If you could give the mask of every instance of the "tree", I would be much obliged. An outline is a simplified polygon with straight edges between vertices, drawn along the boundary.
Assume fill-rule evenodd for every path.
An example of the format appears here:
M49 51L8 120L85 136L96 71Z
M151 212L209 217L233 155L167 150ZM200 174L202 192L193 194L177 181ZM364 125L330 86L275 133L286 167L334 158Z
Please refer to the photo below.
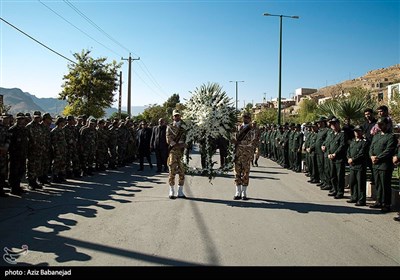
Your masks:
M178 108L176 108L177 104L180 104L180 99L179 94L176 93L167 99L167 100L163 105L163 106L165 109L168 116L171 116L173 111L174 110Z
M118 112L115 112L111 114L110 119L119 119L120 117ZM130 116L126 113L122 112L121 113L121 119L124 119L122 120L126 119L126 117Z
M318 111L317 113L318 106L317 102L313 99L304 99L300 102L299 106L298 115L298 121L301 123L306 122L310 122L315 121L318 117Z
M252 113L253 104L252 103L248 103L245 107L244 111L245 110L247 112Z
M264 125L268 124L277 123L277 110L273 108L266 108L256 115L255 120L258 124Z
M367 90L360 88L354 88L350 90L348 95L343 95L339 96L335 99L331 99L320 105L319 105L318 109L319 113L326 116L333 115L343 120L351 120L354 122L358 123L362 121L364 116L364 111L366 108L370 108L374 109L376 106L376 101L372 97L371 93Z
M398 89L399 88L395 89L394 89L392 93L392 97L390 101L389 102L389 106L390 110L389 113L394 123L399 123L400 121L400 108L399 103L400 105L400 93Z
M164 118L167 122L169 119L167 115L167 112L164 107L156 104L153 104L146 108L141 115L142 118L148 122L153 125L157 125L160 118ZM172 111L171 114L172 116Z
M118 86L118 70L121 66L121 63L117 64L118 62L106 63L106 58L93 59L90 55L90 50L84 50L80 53L73 54L77 62L68 65L69 73L63 76L64 84L62 85L63 90L59 95L59 99L67 100L68 104L64 110L64 115L79 115L84 114L98 118L105 116L105 109L111 106L114 101L114 92Z

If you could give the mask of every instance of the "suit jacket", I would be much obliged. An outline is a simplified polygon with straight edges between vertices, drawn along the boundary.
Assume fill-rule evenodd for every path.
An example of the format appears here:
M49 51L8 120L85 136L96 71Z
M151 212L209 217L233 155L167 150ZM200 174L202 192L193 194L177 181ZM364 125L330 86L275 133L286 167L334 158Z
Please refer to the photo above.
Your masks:
M366 139L353 139L350 144L350 146L347 152L347 158L351 158L353 161L352 165L350 165L350 168L356 170L361 170L362 168L366 168L366 165L367 161L366 161L368 154L368 143Z
M388 133L383 134L379 133L374 135L372 141L369 152L369 156L377 156L378 162L372 165L373 169L384 170L393 170L393 165L392 158L395 153L395 151L397 144L397 140L394 134Z

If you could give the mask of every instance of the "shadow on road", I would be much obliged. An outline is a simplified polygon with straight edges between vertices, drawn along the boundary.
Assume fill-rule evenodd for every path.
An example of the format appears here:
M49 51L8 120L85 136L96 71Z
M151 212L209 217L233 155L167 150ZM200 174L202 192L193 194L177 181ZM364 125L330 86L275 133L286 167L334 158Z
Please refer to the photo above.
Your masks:
M255 198L250 198L246 201L238 200L230 200L212 199L206 198L188 197L187 199L192 201L196 201L210 203L224 204L231 207L253 208L268 209L289 210L304 214L312 212L320 212L342 214L375 214L380 213L380 211L371 209L350 207L351 206L346 206L328 205L311 203L301 202L294 202L274 200L263 199Z
M82 240L71 239L61 235L64 232L70 230L79 222L74 219L63 217L65 215L71 216L76 215L87 218L87 220L79 219L80 223L84 222L90 227L90 219L98 216L98 208L106 210L113 210L116 203L131 203L135 192L139 192L148 187L136 185L140 182L149 182L149 184L159 184L164 183L164 178L148 177L146 172L139 175L132 175L134 167L126 167L122 169L99 173L91 177L86 177L81 181L70 180L61 184L56 184L38 191L30 191L24 194L21 198L13 196L1 200L0 211L0 249L6 248L21 248L23 244L28 246L31 253L54 254L57 262L61 264L66 262L75 261L83 262L92 259L91 255L79 251L78 247L90 249L151 262L156 264L175 265L195 265L182 261L147 255L127 250L109 247L103 244L97 244ZM21 263L17 265L32 265L32 263ZM0 265L8 265L4 260ZM37 265L48 265L44 262Z

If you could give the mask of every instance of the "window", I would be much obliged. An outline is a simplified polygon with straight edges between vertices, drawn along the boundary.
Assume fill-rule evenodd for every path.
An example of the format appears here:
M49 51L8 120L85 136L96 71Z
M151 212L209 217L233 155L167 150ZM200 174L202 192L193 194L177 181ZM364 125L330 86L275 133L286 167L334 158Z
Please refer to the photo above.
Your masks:
M383 92L379 92L381 93L378 93L378 101L382 101L383 99Z

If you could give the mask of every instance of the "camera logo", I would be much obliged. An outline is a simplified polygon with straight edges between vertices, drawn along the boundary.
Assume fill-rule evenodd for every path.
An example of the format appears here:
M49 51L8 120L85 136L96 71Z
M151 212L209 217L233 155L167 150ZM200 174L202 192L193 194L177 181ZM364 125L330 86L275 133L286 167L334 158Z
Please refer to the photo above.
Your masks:
M12 250L6 247L4 247L4 251L5 253L3 256L4 261L5 261L10 264L17 264L16 259L20 256L22 255L26 255L28 252L28 246L26 245L22 245L22 249L20 250Z

